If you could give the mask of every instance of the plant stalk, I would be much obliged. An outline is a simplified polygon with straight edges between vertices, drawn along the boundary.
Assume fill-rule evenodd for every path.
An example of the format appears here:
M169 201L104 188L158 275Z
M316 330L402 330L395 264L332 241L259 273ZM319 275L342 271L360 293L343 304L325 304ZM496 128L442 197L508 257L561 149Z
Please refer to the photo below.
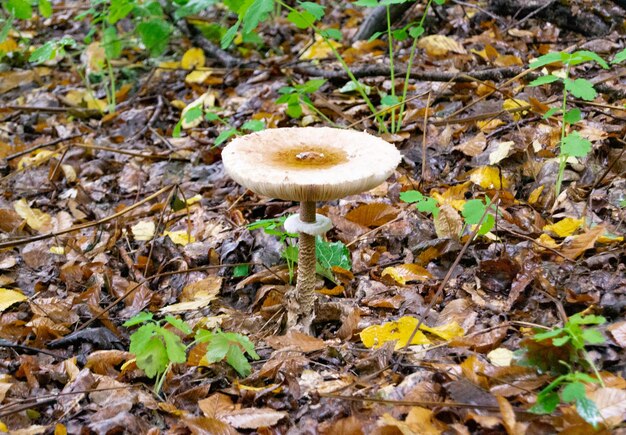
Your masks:
M564 172L567 160L567 156L563 154L562 149L559 154L559 169L557 177L555 188L555 203L561 191L561 187L564 175ZM567 91L564 86L563 95L561 111L562 120L560 146L558 147L562 148L564 139L565 140L567 124L566 126L565 116L567 108ZM569 76L570 68L568 64L566 67L565 74L564 85Z

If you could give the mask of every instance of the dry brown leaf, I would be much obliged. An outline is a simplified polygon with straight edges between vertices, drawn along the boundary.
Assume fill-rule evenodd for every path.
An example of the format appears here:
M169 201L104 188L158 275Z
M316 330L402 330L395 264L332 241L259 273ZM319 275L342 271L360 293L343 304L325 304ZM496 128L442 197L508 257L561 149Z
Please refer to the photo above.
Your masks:
M463 226L463 222L460 215L452 206L444 204L440 207L438 216L434 219L435 231L438 237L441 238L458 239L458 238Z
M560 250L563 255L573 260L584 253L585 251L594 247L596 241L605 231L604 225L599 225L590 229L584 233L565 241L562 245Z
M219 419L222 414L229 412L235 409L235 407L230 397L224 394L219 393L215 393L209 397L198 401L198 406L205 416L209 418L217 418Z
M626 348L626 321L622 321L611 324L607 328L607 329L613 338L616 343L623 348Z
M159 311L166 313L175 313L199 309L207 306L218 296L222 282L222 277L210 276L206 278L190 284L184 287L180 297L181 302L164 307Z
M429 35L421 38L417 45L420 48L424 49L429 56L446 56L450 52L460 54L464 54L467 52L460 43L453 39L444 35L439 35Z
M265 341L273 348L277 350L294 350L304 352L312 352L324 349L326 345L324 341L306 334L292 330L289 330L286 335L280 336L274 336L266 338Z
M497 397L498 404L500 408L503 424L508 435L524 435L526 432L527 425L516 420L516 416L515 412L513 408L506 398L502 397Z
M286 412L279 411L269 408L247 408L232 411L222 415L220 419L238 429L257 429L263 427L271 427L287 416Z
M367 227L378 227L394 219L398 215L399 210L389 204L381 203L371 203L369 204L364 204L357 207L348 212L345 217L351 221Z
M618 425L626 420L626 391L615 388L600 388L587 394L588 396L595 403L603 419L603 421L611 427Z
M485 136L483 132L479 132L478 134L454 147L452 148L455 150L461 151L462 153L471 157L475 157L481 153L485 149L487 145L487 141Z

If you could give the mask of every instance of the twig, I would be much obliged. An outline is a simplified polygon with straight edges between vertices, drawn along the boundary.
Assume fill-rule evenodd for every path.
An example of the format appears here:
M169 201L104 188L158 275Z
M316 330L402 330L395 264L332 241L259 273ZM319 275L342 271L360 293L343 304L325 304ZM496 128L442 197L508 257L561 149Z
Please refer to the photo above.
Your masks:
M75 134L66 137L60 138L54 140L49 142L36 145L25 150L23 150L8 156L6 158L7 161L23 156L39 149L53 146L63 142L77 138L83 136L83 134Z

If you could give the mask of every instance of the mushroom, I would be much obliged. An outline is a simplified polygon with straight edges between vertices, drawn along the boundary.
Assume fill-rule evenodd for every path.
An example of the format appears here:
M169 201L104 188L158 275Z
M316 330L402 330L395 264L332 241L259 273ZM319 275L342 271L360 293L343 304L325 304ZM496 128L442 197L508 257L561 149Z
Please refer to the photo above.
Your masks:
M289 327L299 326L308 331L314 318L316 265L315 250L315 237L323 234L332 227L330 219L316 212L316 202L337 199L369 190L379 185L391 175L401 160L400 153L392 144L364 132L324 127L270 129L236 138L222 150L222 159L226 172L239 184L260 195L300 202L299 215L289 216L284 225L288 232L299 233L299 251L296 290L287 296Z

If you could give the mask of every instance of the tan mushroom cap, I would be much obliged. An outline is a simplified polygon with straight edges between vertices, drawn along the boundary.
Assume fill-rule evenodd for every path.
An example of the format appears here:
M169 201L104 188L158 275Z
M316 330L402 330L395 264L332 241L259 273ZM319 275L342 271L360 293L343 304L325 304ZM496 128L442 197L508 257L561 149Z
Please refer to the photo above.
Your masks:
M324 127L270 129L236 138L222 150L222 160L227 173L238 183L258 194L274 198L297 201L322 201L336 199L370 190L385 181L394 171L401 159L400 153L393 145L381 139L364 132Z

